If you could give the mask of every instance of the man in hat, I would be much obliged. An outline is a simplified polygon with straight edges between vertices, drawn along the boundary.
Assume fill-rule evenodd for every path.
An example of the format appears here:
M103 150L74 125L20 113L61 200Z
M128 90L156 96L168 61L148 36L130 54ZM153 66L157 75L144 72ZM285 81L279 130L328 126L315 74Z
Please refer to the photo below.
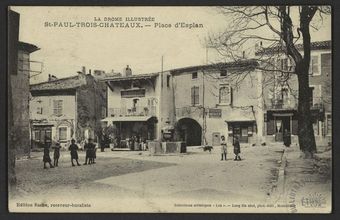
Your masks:
M241 157L238 155L242 152L240 152L240 146L239 139L236 135L234 142L234 151L235 157L234 161L241 160Z
M78 155L77 150L80 148L75 144L75 140L73 138L71 141L71 146L70 144L69 149L71 156L71 162L72 166L75 166L73 162L74 159L79 167L80 165L78 161Z

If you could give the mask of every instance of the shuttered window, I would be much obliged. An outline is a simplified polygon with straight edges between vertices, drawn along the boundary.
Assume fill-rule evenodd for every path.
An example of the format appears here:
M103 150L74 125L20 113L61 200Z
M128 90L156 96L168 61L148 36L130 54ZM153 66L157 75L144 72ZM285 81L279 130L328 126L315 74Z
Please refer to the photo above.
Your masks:
M219 90L219 103L222 104L231 104L231 100L232 96L231 87L228 85L221 85L220 89Z
M311 56L309 70L309 74L312 75L320 75L319 66L319 57L315 55L316 56Z
M331 114L327 114L326 116L326 120L327 126L326 124L327 128L327 135L331 135L332 133L332 115Z
M325 54L321 54L321 70L322 74L331 75L331 53L327 53Z
M54 100L53 103L53 111L54 115L59 116L61 116L63 113L63 100Z
M195 86L191 88L191 104L194 105L198 105L199 103L199 87L197 86Z

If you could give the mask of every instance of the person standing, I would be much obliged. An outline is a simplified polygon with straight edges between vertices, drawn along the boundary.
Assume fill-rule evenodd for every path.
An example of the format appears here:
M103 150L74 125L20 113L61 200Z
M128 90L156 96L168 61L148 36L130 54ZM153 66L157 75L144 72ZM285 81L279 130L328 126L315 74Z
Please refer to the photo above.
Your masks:
M241 157L238 155L241 153L240 148L239 138L236 136L234 142L234 151L235 157L234 161L241 160Z
M226 155L227 157L227 143L225 142L225 138L222 134L221 139L221 160L222 162L223 158L224 155L224 159L227 160Z
M286 129L285 129L283 137L284 144L286 147L290 147L291 143L291 136L290 132Z
M95 151L95 146L92 142L92 138L89 138L88 141L89 142L85 144L84 149L86 150L86 154L85 161L84 165L87 165L89 161L89 164L92 164L94 161L95 154L94 149Z
M54 158L53 156L54 160L54 166L57 167L58 167L58 161L60 157L60 149L61 147L59 142L58 141L54 147L53 146L54 150Z
M50 151L50 142L46 141L45 140L44 148L43 161L44 165L44 169L47 169L46 163L49 163L50 167L50 168L54 168L55 167L51 164ZM45 139L47 139L46 136Z
M80 165L78 161L78 155L77 150L79 149L78 145L75 144L75 140L73 138L71 141L71 146L70 144L69 149L71 156L71 162L72 166L75 166L73 162L74 159L79 167Z

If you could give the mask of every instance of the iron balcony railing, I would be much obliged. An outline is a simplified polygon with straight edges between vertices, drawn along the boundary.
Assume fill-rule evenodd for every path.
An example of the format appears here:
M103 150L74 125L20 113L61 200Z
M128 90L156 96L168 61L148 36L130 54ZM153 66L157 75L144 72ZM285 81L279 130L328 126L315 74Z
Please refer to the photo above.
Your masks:
M108 116L113 117L132 116L156 116L156 106L135 106L137 107L127 108L108 108Z

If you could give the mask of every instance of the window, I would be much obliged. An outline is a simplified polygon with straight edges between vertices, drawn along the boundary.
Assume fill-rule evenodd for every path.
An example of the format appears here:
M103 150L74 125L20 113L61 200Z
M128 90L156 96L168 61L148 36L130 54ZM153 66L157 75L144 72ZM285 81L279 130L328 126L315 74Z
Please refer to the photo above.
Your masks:
M193 72L192 75L192 79L196 79L198 75L197 76L197 72Z
M66 141L67 139L67 127L59 127L59 141Z
M219 90L219 103L222 104L231 104L231 89L229 85L221 85L221 86Z
M62 113L63 105L62 107L63 103L63 100L54 100L53 103L53 112L56 116L60 116L64 113Z
M37 107L37 114L43 114L43 108L41 107Z
M195 86L191 88L191 101L192 105L198 105L199 103L199 87Z
M105 118L107 114L106 111L106 107L102 107L101 110L101 114L102 118Z
M327 135L332 135L332 114L327 114L326 117L326 122L327 124L326 123L327 129Z
M221 70L220 75L222 77L226 77L227 75L227 70L225 69L223 70Z
M319 66L319 57L317 56L311 56L310 64L309 69L309 74L312 75L320 75Z
M34 133L34 140L36 141L40 141L40 130L35 130Z
M281 60L281 70L286 71L288 71L288 59L286 58L282 59Z
M170 75L167 75L167 87L170 87Z

